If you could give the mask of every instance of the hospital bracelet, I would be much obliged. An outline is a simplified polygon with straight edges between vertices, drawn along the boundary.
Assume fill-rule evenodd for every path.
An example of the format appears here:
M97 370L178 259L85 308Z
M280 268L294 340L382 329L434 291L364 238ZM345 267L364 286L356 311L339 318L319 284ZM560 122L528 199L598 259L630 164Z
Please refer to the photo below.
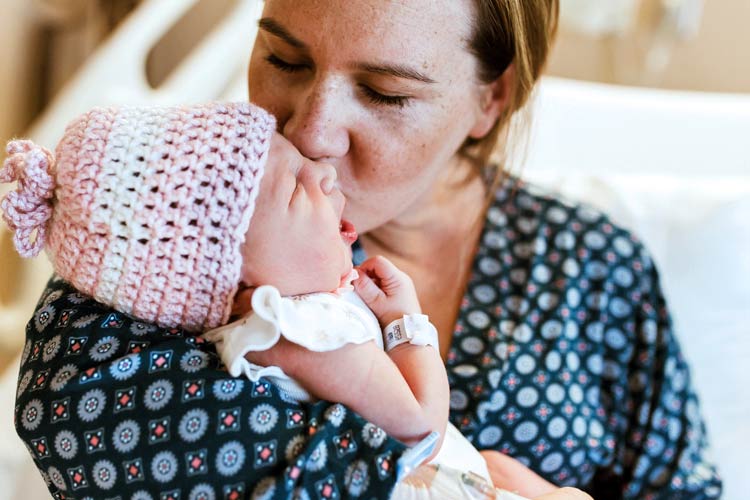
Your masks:
M429 321L428 316L423 314L406 314L403 318L397 319L388 324L383 330L383 339L386 352L388 352L399 345L408 342L412 344L423 346L430 345L439 349L437 329Z

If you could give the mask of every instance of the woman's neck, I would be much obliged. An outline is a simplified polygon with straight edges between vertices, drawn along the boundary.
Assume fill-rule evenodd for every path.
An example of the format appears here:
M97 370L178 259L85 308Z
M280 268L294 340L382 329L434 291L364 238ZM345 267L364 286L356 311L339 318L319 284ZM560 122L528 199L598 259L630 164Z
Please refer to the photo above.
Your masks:
M399 216L385 224L363 235L361 241L365 250L368 255L382 254L402 260L424 262L426 255L434 254L440 248L458 250L462 243L468 243L473 249L475 241L471 236L478 236L486 206L486 186L480 176L467 161L456 161L456 164L449 165L443 170L447 174L438 178L431 188L424 195L420 197Z

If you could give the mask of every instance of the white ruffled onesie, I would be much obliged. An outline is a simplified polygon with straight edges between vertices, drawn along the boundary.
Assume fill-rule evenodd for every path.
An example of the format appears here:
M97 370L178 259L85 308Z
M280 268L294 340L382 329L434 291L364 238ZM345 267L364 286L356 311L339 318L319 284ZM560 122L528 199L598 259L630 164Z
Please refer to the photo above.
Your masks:
M244 357L249 352L266 350L276 344L281 336L312 351L320 352L336 350L350 343L359 344L373 340L383 349L382 333L377 318L354 291L345 291L341 293L316 293L283 298L275 287L267 285L258 288L253 294L252 303L253 312L237 321L207 332L204 337L216 344L217 351L232 376L244 375L252 381L257 381L263 376L297 401L310 401L314 399L297 382L288 376L277 366L260 366L249 361ZM486 463L479 453L453 425L449 424L441 449L433 462L460 470L469 470L489 479Z

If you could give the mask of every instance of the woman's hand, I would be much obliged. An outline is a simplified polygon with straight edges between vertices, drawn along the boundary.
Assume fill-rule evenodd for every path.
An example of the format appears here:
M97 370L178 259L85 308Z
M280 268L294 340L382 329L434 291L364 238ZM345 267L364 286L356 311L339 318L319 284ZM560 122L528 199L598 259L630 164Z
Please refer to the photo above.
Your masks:
M522 496L536 500L593 500L589 495L575 488L559 488L541 477L518 461L497 451L486 450L480 452L487 464L490 475L495 487L517 493Z
M376 316L383 327L406 314L416 314L421 313L421 309L414 284L410 277L394 265L391 261L381 256L376 256L366 260L358 267L359 277L352 282L356 291Z

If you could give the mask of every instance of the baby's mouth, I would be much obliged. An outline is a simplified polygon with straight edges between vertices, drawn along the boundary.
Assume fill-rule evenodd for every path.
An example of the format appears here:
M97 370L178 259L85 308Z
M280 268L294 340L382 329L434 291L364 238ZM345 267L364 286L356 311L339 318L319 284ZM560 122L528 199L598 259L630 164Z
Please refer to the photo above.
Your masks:
M343 240L349 245L350 245L356 241L358 237L358 235L354 226L350 221L341 218L339 229Z

